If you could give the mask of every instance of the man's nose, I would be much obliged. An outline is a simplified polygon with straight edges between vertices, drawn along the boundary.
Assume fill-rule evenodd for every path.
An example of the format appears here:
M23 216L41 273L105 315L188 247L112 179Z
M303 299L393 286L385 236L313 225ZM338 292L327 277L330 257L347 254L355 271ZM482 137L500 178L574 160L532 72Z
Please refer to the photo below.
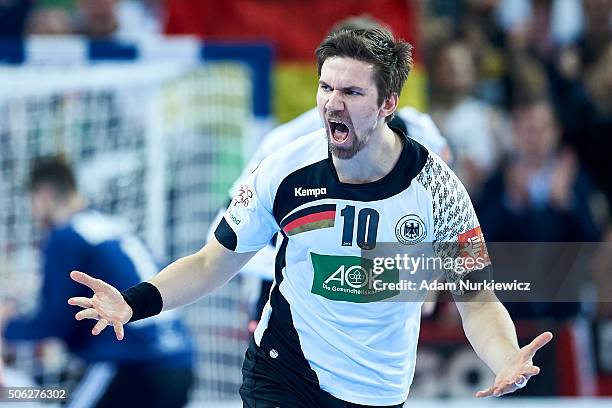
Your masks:
M344 109L344 103L340 92L341 91L335 90L331 92L331 93L326 104L326 109L329 111L340 111Z

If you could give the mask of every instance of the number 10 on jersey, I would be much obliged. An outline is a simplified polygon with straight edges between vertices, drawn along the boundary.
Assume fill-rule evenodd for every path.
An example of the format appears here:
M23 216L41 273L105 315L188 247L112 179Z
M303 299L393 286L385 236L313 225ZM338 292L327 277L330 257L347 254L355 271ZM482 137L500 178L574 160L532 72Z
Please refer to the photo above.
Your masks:
M369 208L364 208L359 211L357 219L357 232L356 243L361 249L368 250L373 249L376 245L377 232L379 220L379 214L375 209ZM355 211L355 206L348 205L341 210L340 215L344 218L342 236L342 246L352 246L354 237Z

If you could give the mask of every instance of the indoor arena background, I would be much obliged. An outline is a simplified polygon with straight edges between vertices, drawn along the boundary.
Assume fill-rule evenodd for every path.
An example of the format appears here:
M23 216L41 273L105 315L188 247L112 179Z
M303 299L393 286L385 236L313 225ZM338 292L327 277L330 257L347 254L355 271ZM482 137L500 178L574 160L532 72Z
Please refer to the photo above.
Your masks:
M608 0L71 0L0 0L0 302L24 314L38 307L35 296L40 285L39 231L32 221L25 184L33 158L60 153L74 165L81 188L93 207L128 221L163 265L202 247L213 217L227 203L228 190L266 132L315 106L317 80L313 50L335 22L347 16L368 15L387 24L397 36L414 44L415 64L399 103L429 113L451 147L453 168L471 194L487 242L575 243L612 241L612 1ZM545 329L556 334L552 342L540 351L535 362L543 371L525 389L503 398L478 401L472 395L492 383L492 373L476 356L463 333L458 313L448 294L441 293L433 313L423 317L415 377L406 406L446 406L463 403L478 406L612 406L612 252L609 245L579 268L586 281L573 302L525 303L509 307L522 345ZM239 274L224 288L181 311L196 345L196 381L191 393L191 406L239 407L240 368L250 335L248 325L261 283L254 277ZM60 341L50 339L35 343L3 343L6 385L74 387L84 366ZM529 175L518 162L545 155L546 163ZM524 107L542 103L551 113L526 112Z

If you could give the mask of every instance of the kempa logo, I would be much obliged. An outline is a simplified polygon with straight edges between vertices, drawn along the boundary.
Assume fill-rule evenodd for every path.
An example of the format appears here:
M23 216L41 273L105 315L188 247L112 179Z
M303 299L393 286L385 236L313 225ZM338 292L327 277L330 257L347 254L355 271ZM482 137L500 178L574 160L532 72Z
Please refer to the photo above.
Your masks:
M314 196L315 198L319 196L320 195L324 195L328 194L325 187L321 188L306 188L300 187L298 188L294 188L295 196L297 197L301 197Z

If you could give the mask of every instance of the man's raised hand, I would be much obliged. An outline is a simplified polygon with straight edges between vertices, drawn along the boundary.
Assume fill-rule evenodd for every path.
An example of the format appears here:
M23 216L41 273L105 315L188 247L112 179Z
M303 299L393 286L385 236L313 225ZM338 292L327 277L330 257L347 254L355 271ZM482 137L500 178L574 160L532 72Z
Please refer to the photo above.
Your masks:
M68 300L69 305L79 306L84 309L75 314L76 320L90 319L94 319L98 321L92 330L92 335L98 335L107 325L113 325L117 340L122 340L124 336L124 330L123 325L129 321L133 313L131 308L126 302L121 294L117 289L103 281L92 277L84 273L77 271L72 271L70 277L75 281L88 287L94 292L92 298L82 297L73 297Z

